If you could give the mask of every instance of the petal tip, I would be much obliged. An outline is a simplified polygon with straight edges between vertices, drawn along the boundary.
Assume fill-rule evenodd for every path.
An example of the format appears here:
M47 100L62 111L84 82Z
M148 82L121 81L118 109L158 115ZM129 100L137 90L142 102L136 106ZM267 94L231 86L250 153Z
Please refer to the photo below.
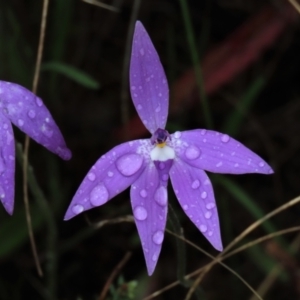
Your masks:
M66 147L58 147L55 153L61 158L65 160L70 160L72 156L72 152Z

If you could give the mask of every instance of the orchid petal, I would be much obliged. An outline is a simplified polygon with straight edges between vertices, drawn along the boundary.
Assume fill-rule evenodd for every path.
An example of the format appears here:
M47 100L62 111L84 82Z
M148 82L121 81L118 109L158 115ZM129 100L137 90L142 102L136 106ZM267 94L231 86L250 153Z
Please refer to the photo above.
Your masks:
M16 84L2 81L0 81L0 102L2 105L2 110L5 116L7 116L13 124L28 135L34 140L42 145L52 152L67 160L71 158L71 152L66 146L64 139L60 131L47 108L43 104L42 100L28 90L21 86Z
M167 190L164 182L160 182L157 168L152 164L146 168L142 174L131 187L131 203L136 224L143 249L144 255L146 263L149 276L153 274L160 253L165 231L167 212Z
M212 186L208 177L204 171L190 166L177 158L174 162L170 172L171 182L177 198L185 213L217 251L222 251L223 249L220 233L219 219Z
M146 141L143 140L139 140L135 141L129 142L117 146L108 152L99 159L90 170L85 177L77 191L65 215L64 219L67 220L86 210L102 205L131 185L140 175L145 167L145 160L143 156L137 153L142 144Z
M165 74L159 58L149 36L141 22L137 21L135 27L132 48L130 67L130 88L131 94L136 110L145 126L152 134L159 128L165 129L165 127L168 114L169 94L168 86Z
M197 129L188 131L178 132L171 135L172 141L177 157L194 167L217 173L241 174L248 173L256 173L269 174L274 173L272 169L262 158L240 143L227 135L214 131Z
M0 200L9 214L13 214L14 202L14 188L15 158L15 146L12 126L10 121L6 118L2 112L0 112L0 142L1 146L0 151Z

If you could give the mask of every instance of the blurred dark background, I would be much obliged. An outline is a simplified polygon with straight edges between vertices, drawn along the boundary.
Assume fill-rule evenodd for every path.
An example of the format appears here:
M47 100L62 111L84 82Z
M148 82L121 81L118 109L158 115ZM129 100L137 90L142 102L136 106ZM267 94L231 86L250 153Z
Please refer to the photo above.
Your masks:
M42 200L30 189L31 212L38 253L45 276L41 279L37 274L26 227L22 188L22 167L17 163L16 180L15 214L11 217L0 207L0 300L35 299L98 299L108 278L127 252L132 252L131 257L118 273L104 299L141 299L177 279L176 239L167 233L155 274L148 278L140 244L134 224L129 222L110 224L98 230L91 224L132 214L127 190L102 207L96 208L67 222L62 221L64 214L79 184L93 163L110 148L125 140L150 136L138 120L129 95L126 47L131 40L132 14L143 22L157 50L168 77L171 93L168 129L172 132L176 130L207 127L201 102L204 95L208 102L214 130L225 132L239 140L269 162L275 170L275 175L211 176L219 209L223 242L225 247L248 226L271 211L300 194L300 39L299 14L289 1L192 0L145 0L141 1L115 0L102 2L113 7L115 11L76 0L50 0L43 60L37 94L43 99L60 127L73 156L67 163L31 141L29 158L40 190L45 194ZM225 261L266 299L300 299L299 256L300 239L298 232L272 239L234 255ZM43 0L0 0L0 79L18 83L31 90L38 44ZM240 280L218 264L205 277L201 284L201 299L256 299ZM296 205L284 211L258 228L244 240L249 242L267 234L300 224L300 208ZM213 255L218 255L179 208L171 188L169 198L184 230L185 237ZM204 254L186 245L186 274L211 262ZM188 288L178 285L154 299L184 299ZM15 135L18 142L23 143L25 135L16 128ZM195 76L194 67L201 69L202 77ZM189 43L189 36L193 36L194 44ZM205 88L198 91L199 81Z

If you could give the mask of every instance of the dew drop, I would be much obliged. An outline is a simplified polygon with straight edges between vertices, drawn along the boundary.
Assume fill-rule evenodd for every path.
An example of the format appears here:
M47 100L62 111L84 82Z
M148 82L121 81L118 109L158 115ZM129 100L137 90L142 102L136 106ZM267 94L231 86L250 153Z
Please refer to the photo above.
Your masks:
M194 180L192 184L192 188L194 189L198 189L200 185L200 181L198 180Z
M5 198L5 194L4 190L0 185L0 199L4 200L3 199Z
M72 208L72 212L77 215L78 214L84 211L84 207L81 205L74 205Z
M114 173L110 171L108 172L107 173L108 177L113 177Z
M143 158L139 155L135 154L125 154L116 161L116 164L117 168L122 175L127 176L131 176L137 173L141 167L143 162Z
M147 216L147 211L144 207L140 206L139 206L135 207L135 208L133 212L135 218L140 221L146 220Z
M142 110L142 105L139 104L137 107L138 110Z
M215 208L215 203L211 202L209 203L207 203L206 206L207 209L211 209Z
M204 199L206 199L207 195L207 192L203 191L201 194L201 198Z
M209 231L208 234L208 236L212 236L213 235L213 231Z
M36 99L36 103L40 108L43 104L43 103L41 99L37 97Z
M160 112L161 108L159 105L155 110L156 113Z
M154 262L157 261L158 257L157 253L155 253L154 255L153 253L152 259Z
M240 164L236 163L234 165L235 168L239 167L239 165Z
M204 233L205 232L207 231L207 226L205 225L200 225L199 227L200 231Z
M51 130L47 124L43 124L41 129L44 135L47 137L51 138L53 134L53 130Z
M153 236L152 239L152 240L155 244L160 245L162 244L164 236L164 233L163 232L159 230L160 231L156 231Z
M140 50L140 53L143 57L144 53L144 49L142 47Z
M159 164L159 169L162 170L165 168L165 163L161 162Z
M106 187L105 187L103 183L100 183L91 191L90 196L90 201L93 206L98 206L103 204L107 202L109 197L108 191Z
M208 210L205 214L205 218L208 219L210 219L212 215L213 214L209 211Z
M201 136L202 135L205 135L206 134L206 130L204 129L200 131Z
M144 189L140 191L140 195L142 198L146 198L147 196L147 191Z
M18 124L21 128L24 124L24 121L21 119L18 120Z
M5 123L3 126L4 129L7 129L8 128L8 124Z
M199 157L201 152L200 151L196 146L191 146L187 148L185 152L185 156L190 160L194 160L198 158Z
M135 86L131 86L131 90L135 90L137 88Z
M28 115L31 119L35 118L36 114L34 110L29 110L27 114L28 114Z
M220 161L221 162L217 163L216 167L219 167L223 165L224 164Z
M260 162L259 165L260 167L264 167L265 163L264 165L264 162Z
M188 210L188 205L183 205L183 208L185 211Z
M166 206L167 204L167 189L164 187L162 186L158 188L155 193L154 198L157 203L161 206Z
M227 143L230 139L230 138L227 134L223 134L221 137L221 141L224 143Z
M90 172L87 176L90 181L94 181L96 177L96 175L92 172Z
M168 181L168 174L163 174L162 176L162 180L167 181Z
M181 132L177 131L174 133L174 137L178 139L179 138L181 137Z

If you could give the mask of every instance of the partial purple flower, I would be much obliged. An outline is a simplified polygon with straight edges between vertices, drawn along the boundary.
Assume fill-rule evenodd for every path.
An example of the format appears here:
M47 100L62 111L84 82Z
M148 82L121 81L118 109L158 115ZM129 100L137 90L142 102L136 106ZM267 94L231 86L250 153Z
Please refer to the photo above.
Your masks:
M52 152L58 155L63 159L67 160L71 158L71 152L67 147L60 131L47 108L44 105L41 99L20 85L4 81L0 81L0 200L8 213L12 215L14 206L14 183L15 161L15 147L12 123L34 140L45 147Z
M131 202L133 213L143 249L149 275L153 274L161 249L166 225L168 196L167 187L169 176L177 198L185 213L213 246L219 251L223 249L220 232L218 215L212 185L204 170L212 172L236 174L253 173L272 174L272 169L268 164L253 152L229 136L215 131L200 129L169 134L165 129L168 112L169 93L166 77L157 53L149 37L142 24L138 21L135 27L132 49L130 71L130 89L134 105L143 123L152 135L151 139L145 139L128 142L115 147L100 158L87 174L76 193L65 215L65 221L84 211L103 204L130 186Z

